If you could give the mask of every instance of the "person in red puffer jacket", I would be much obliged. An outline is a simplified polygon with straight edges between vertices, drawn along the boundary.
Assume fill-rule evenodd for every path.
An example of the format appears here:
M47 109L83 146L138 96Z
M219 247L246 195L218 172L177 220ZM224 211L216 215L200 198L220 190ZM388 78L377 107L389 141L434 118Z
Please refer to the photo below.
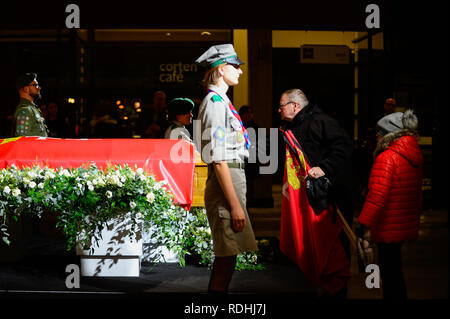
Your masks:
M365 230L365 239L369 238L378 244L378 259L383 289L383 298L388 299L398 298L403 299L407 298L405 282L402 269L402 258L401 249L404 241L417 239L422 208L422 171L423 157L418 142L418 120L411 109L403 113L398 112L387 115L377 122L378 143L374 153L374 162L369 179L368 192L364 205L358 220Z

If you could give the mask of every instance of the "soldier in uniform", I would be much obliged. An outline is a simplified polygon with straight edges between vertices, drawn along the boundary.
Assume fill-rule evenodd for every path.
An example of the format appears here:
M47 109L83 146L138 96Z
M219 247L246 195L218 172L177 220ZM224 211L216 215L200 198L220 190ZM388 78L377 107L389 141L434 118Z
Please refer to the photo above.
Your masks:
M44 118L34 102L36 99L40 98L40 92L41 88L37 81L37 75L34 73L27 73L20 76L19 77L16 82L16 87L18 90L20 98L20 102L16 109L14 117L15 118L14 133L15 136L40 136L47 137L48 133Z
M190 134L184 125L188 125L192 123L193 114L192 111L195 105L193 101L187 98L175 98L169 102L168 107L168 118L171 124L167 129L164 134L164 138L169 139L183 139L188 141L192 143L192 139Z
M249 140L248 135L237 112L226 94L229 87L238 84L239 76L243 73L239 66L244 63L239 60L231 43L213 46L197 59L197 63L207 68L203 81L208 93L201 103L198 118L201 122L202 135L200 149L203 161L208 164L208 175L205 191L205 205L213 240L215 258L208 287L208 293L226 293L233 275L236 263L236 256L242 252L258 250L253 231L246 208L246 182L244 168L244 162L248 155Z

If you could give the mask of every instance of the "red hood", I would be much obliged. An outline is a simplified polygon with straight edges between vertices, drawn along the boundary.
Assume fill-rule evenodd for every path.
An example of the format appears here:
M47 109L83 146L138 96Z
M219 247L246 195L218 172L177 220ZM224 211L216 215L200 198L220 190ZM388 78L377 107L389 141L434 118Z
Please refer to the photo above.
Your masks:
M413 166L418 166L422 165L423 161L423 156L418 143L416 139L412 136L407 135L403 136L390 144L388 148L389 149L401 155L407 159Z

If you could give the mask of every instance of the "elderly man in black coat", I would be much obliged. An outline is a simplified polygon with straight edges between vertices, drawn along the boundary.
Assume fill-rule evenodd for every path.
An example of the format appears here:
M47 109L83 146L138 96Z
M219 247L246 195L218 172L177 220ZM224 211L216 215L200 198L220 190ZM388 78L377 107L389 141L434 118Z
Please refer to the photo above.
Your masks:
M312 178L318 178L325 175L331 182L331 186L329 192L329 201L337 205L347 222L351 227L353 219L354 209L354 203L351 188L351 164L353 148L352 140L335 119L325 113L316 105L310 104L305 94L300 89L292 89L284 92L281 96L280 103L278 111L281 115L284 129L290 129L301 146L306 157L311 167L307 174ZM340 238L349 259L350 259L350 247L348 239L342 231Z

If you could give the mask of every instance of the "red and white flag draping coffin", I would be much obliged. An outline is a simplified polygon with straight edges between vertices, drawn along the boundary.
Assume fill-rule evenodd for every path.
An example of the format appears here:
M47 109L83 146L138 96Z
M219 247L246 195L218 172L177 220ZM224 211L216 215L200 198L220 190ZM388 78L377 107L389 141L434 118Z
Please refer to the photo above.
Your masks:
M322 286L329 292L333 294L342 289L350 277L349 263L338 236L342 228L342 221L338 218L333 218L334 210L331 206L317 215L310 205L306 192L306 184L305 180L307 173L311 167L307 161L300 146L291 131L283 131L286 138L286 161L284 173L282 193L282 208L280 238L280 248L283 253L296 263L312 284L316 287Z
M109 166L122 165L126 164L134 169L135 165L143 170L153 174L158 181L166 180L175 198L176 202L187 209L191 208L192 202L195 164L194 145L184 140L154 139L70 139L35 137L17 137L13 138L0 139L0 169L10 167L14 164L17 168L30 167L34 165L45 166L52 168L75 168L95 162L98 168L103 169Z

